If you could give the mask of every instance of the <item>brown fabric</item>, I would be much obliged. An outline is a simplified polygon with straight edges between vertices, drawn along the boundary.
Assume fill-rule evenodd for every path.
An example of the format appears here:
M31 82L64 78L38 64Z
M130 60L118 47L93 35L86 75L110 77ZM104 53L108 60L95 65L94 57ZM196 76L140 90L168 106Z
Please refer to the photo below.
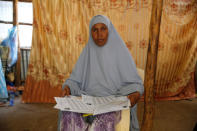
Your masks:
M94 15L101 14L108 16L125 42L131 53L136 63L137 67L143 69L145 68L149 34L149 27L151 12L152 0L103 0L57 0L53 1L41 0L33 0L34 17L33 30L33 40L29 66L23 98L23 102L54 102L52 97L60 95L60 88L62 84L70 74L80 54L88 39L89 33L89 21ZM194 0L184 1L186 0L164 0L160 33L156 79L156 84L157 88L156 92L156 96L160 98L167 98L169 97L178 96L186 89L192 78L191 74L194 72L194 68L197 57L197 7L196 9L197 2ZM189 96L193 97L193 94Z

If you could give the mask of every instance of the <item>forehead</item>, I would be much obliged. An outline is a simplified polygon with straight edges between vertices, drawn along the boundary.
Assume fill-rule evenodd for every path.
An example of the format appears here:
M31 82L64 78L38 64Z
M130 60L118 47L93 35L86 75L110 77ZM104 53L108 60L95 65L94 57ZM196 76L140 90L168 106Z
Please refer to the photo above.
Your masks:
M107 29L107 26L103 23L96 23L98 24L94 24L92 28L92 29L95 28L99 28L106 27Z

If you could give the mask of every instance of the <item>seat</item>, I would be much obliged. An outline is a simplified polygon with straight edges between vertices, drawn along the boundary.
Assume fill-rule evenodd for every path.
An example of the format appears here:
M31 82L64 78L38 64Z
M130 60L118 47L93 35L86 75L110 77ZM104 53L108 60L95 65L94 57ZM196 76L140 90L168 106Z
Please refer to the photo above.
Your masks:
M128 109L126 110L122 110L121 113L121 121L117 124L116 129L116 131L129 131L130 123L130 110ZM139 68L137 68L138 73L144 83L144 70Z

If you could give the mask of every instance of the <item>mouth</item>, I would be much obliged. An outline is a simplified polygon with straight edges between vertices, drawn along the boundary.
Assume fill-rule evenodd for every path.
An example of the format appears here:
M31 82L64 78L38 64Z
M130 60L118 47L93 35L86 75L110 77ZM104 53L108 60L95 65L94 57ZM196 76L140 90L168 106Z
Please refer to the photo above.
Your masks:
M96 41L101 42L105 41L103 40L105 39L99 39Z

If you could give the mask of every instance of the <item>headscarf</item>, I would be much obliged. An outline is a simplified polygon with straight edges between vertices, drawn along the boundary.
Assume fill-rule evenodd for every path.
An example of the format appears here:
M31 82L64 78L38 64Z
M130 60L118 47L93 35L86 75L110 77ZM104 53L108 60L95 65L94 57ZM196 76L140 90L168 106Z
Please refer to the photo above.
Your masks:
M94 96L99 96L120 95L127 95L138 90L141 94L143 92L143 88L142 81L137 72L135 64L129 51L124 42L121 38L111 22L106 16L100 15L96 15L98 16L94 16L90 23L89 28L89 38L88 42L82 52L70 76L64 84L63 87L67 84L70 88L72 95L79 95L84 94ZM92 37L91 32L91 28L98 23L102 23L106 25L108 29L108 39L105 45L100 47L96 45Z

